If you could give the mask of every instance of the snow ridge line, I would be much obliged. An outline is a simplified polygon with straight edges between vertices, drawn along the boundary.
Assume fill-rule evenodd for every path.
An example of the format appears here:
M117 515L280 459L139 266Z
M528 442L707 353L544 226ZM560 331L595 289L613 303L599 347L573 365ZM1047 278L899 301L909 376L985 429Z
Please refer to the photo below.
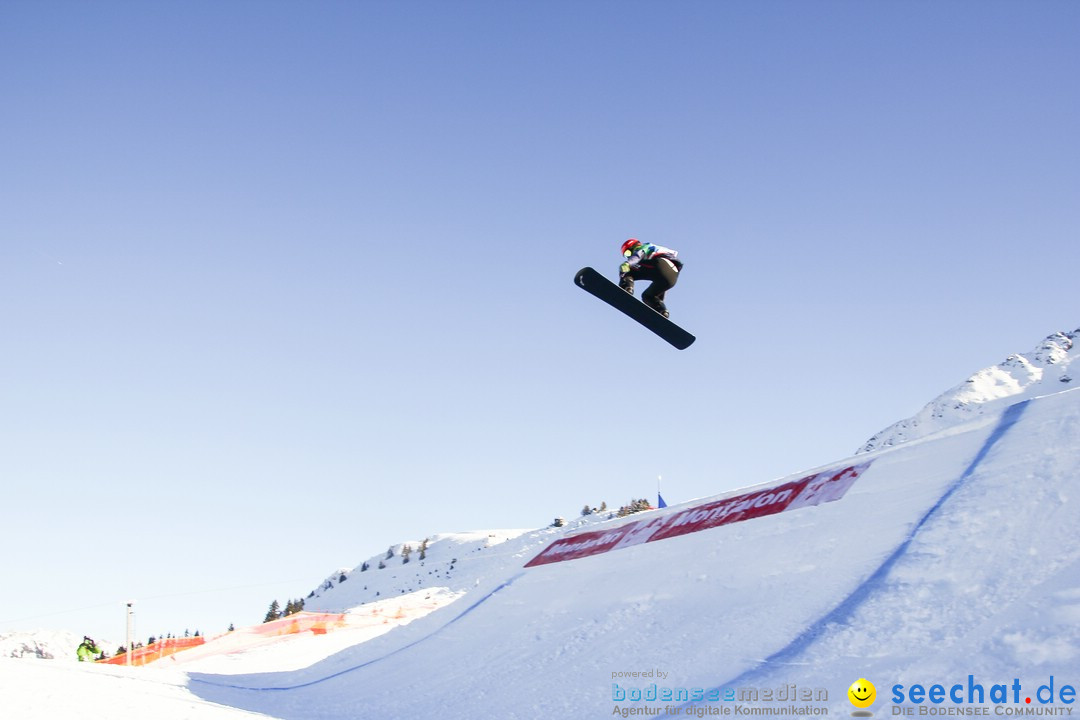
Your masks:
M886 577L899 560L906 554L915 537L926 524L961 487L965 485L992 449L1020 419L1031 400L1026 399L1005 409L998 423L964 472L946 490L933 506L928 509L893 552L876 570L833 609L822 616L787 645L729 681L711 689L720 689L751 684L753 678L767 669L772 665L789 661L801 653L823 635L828 625L846 623L874 591L882 586ZM689 702L680 707L692 707L703 704L699 702Z
M224 683L220 683L198 677L189 676L190 683L199 683L219 688L260 692L275 692L296 690L311 687L383 661L427 641L466 616L497 593L510 586L523 575L525 571L520 571L484 595L447 622L428 634L390 652L385 655L333 673L317 679L289 686L254 687Z

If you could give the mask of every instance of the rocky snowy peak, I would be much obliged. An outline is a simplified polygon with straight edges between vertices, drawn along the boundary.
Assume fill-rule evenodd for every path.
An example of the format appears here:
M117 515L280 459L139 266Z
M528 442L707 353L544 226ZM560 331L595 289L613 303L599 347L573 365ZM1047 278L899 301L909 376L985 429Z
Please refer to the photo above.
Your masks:
M34 632L13 632L0 634L0 658L37 659L57 659L75 661L77 648L82 641L82 637L70 632L41 630Z
M1080 328L1071 332L1060 332L1050 335L1035 349L1028 353L1011 355L999 364L977 372L961 384L949 390L928 404L915 416L897 423L879 432L856 452L862 453L896 445L924 437L1028 398L1051 394L1077 387L1069 365L1080 353L1074 342L1080 335Z

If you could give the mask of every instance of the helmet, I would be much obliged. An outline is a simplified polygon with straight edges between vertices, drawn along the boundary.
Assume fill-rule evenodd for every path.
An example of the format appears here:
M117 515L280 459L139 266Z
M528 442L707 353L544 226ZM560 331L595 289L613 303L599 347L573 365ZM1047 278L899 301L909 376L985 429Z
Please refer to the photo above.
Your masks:
M634 238L630 238L623 243L621 247L621 252L625 255L628 251L632 251L636 247L642 244L640 241Z

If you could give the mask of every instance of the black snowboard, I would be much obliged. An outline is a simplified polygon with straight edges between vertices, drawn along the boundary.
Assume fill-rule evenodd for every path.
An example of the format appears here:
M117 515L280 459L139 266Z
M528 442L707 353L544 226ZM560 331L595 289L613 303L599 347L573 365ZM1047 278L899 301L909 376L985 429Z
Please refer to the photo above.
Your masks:
M589 266L579 271L575 277L575 283L586 291L626 314L680 350L687 348L695 341L695 337L643 303Z

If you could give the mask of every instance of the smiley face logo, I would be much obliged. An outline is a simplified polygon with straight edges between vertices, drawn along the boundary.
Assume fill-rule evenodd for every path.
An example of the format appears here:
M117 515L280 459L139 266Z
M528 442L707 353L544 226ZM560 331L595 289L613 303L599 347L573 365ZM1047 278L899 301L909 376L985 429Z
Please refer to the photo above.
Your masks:
M873 704L876 698L876 689L874 685L864 678L860 678L848 688L848 697L851 703L857 708L864 709Z

